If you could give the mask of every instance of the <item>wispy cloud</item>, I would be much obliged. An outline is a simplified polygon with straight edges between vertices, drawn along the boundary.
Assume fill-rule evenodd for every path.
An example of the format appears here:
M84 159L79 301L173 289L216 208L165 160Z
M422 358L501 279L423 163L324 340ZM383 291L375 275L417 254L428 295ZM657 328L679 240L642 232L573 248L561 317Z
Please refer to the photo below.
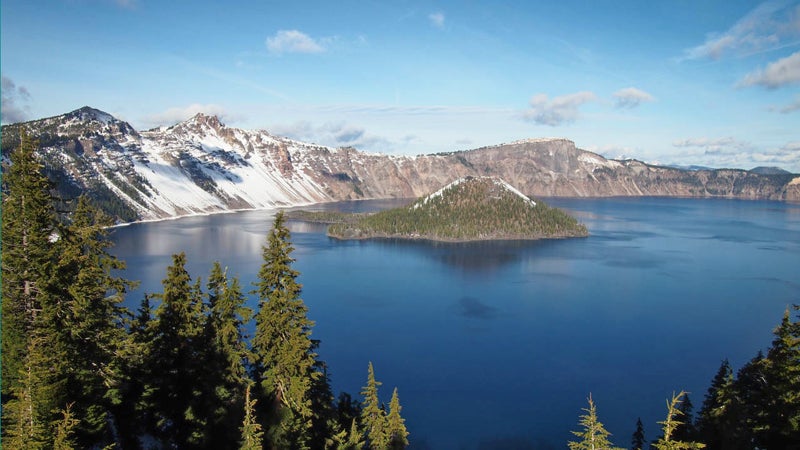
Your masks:
M759 69L747 75L740 81L739 86L749 86L760 85L769 89L776 89L783 86L798 83L800 83L800 50L787 57L778 60L769 64L763 69Z
M539 124L553 126L557 126L568 123L572 123L580 117L579 107L584 104L593 101L597 98L594 93L587 91L582 91L576 93L555 97L551 101L546 94L538 94L533 96L530 101L530 107L524 114L524 118Z
M655 99L652 95L642 90L632 87L617 90L613 95L615 99L615 106L618 108L624 108L631 109L637 107L642 103L655 101Z
M749 169L758 166L774 166L783 168L796 173L800 172L800 141L789 142L779 147L761 147L731 137L715 138L699 137L680 140L673 142L673 146L682 150L670 155L661 156L664 160L671 160L684 165L701 165L705 166Z
M677 147L702 149L705 154L733 154L746 149L750 149L753 147L749 142L738 140L732 137L715 138L701 137L682 139L673 142L673 146Z
M266 46L270 53L276 54L291 53L306 53L310 54L317 53L321 53L326 50L321 41L317 40L302 32L297 30L280 30L274 36L266 38Z
M441 12L436 12L428 15L428 18L432 26L440 29L444 28L445 22L445 15Z
M29 116L28 105L26 104L31 98L29 91L23 86L18 86L10 77L2 76L1 83L1 96L2 103L0 115L0 122L5 123L15 123L27 120Z
M800 110L800 95L795 97L794 101L788 104L781 106L773 106L769 108L770 111L779 112L785 114Z
M800 37L800 6L782 1L770 1L761 4L738 21L727 31L720 33L710 33L703 44L684 50L684 59L719 59L728 54L733 54L738 56L768 51L786 45L787 41Z
M226 111L224 107L216 104L200 104L197 103L182 107L173 107L161 112L149 115L142 120L148 127L165 126L170 126L188 119L199 113L210 115L214 115L222 119L232 119Z
M113 0L114 3L120 7L127 9L135 9L138 5L138 0Z
M306 121L299 121L291 124L272 126L270 131L274 134L305 142L310 142L333 147L351 146L361 149L383 151L394 144L384 137L368 134L365 128L344 122L328 122L321 125L316 125Z

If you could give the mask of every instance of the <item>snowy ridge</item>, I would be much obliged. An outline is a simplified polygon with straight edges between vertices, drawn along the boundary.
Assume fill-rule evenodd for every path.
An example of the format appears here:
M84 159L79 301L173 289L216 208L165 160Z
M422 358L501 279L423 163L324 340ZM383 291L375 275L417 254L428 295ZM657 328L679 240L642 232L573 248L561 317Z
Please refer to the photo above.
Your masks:
M440 197L447 191L459 185L468 181L479 180L487 180L504 190L521 198L531 206L536 206L536 203L517 189L498 177L484 176L478 177L468 176L457 179L414 203L410 208L410 210L414 210L426 204L430 201L438 197Z
M62 115L3 127L3 164L8 164L8 155L21 128L40 138L41 148L37 151L67 200L81 193L88 193L119 221L152 220L238 210L297 206L321 202L378 198L418 198L436 190L427 199L435 198L470 177L480 178L488 172L499 177L492 182L529 201L523 193L547 196L719 196L800 201L800 178L787 180L740 171L687 171L644 164L638 161L616 161L576 148L573 142L562 138L529 139L466 151L413 156L399 156L362 152L349 147L333 148L275 136L263 130L247 130L228 127L216 117L199 114L176 125L139 132L125 122L87 106Z

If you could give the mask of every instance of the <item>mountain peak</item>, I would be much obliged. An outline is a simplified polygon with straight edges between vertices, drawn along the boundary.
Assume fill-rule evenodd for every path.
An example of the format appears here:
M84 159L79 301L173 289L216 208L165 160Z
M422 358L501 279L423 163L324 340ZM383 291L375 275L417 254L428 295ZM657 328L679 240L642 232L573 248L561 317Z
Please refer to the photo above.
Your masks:
M110 114L95 108L84 106L66 114L67 117L74 118L78 118L79 120L88 122L97 121L106 124L118 120Z
M199 112L184 122L182 124L193 125L205 125L210 127L214 129L218 129L226 126L222 123L217 115L213 115L206 114L202 112Z
M437 191L427 196L420 199L411 206L412 210L421 207L437 197L442 197L451 192L455 192L454 188L465 185L471 188L475 187L481 192L481 196L498 199L504 194L508 194L519 197L525 201L529 206L535 206L536 203L517 189L498 177L492 176L467 176L458 179L448 184Z

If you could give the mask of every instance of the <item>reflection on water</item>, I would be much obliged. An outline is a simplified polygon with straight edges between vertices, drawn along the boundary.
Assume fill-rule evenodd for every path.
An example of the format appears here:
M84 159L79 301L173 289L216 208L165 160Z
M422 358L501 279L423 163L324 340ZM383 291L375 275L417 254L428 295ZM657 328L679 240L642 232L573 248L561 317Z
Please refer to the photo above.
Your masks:
M365 380L367 362L372 361L386 398L397 385L414 449L448 449L564 448L591 391L606 426L623 445L641 416L648 436L655 436L665 400L675 390L689 390L697 404L723 357L738 367L771 342L771 332L787 305L800 302L800 286L796 276L800 258L800 216L796 205L773 202L642 198L638 199L544 199L550 204L568 209L587 225L591 235L586 239L457 243L391 240L339 241L326 237L324 225L289 222L303 293L321 345L319 352L329 367L334 389L357 395ZM261 264L261 250L274 215L265 210L126 226L113 231L114 252L129 263L128 278L142 280L142 287L127 299L133 309L144 292L157 292L172 254L185 250L191 275L205 279L213 261L218 260L249 289ZM366 211L405 204L407 200L316 205L312 208Z

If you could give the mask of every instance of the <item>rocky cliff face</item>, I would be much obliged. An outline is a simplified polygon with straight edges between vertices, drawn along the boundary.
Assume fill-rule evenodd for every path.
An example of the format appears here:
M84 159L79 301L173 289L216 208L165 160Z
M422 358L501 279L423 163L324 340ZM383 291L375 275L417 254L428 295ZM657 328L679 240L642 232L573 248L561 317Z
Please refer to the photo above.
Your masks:
M664 196L727 197L800 201L800 178L789 174L761 174L740 170L713 170L691 171L648 165L635 160L615 161L577 148L567 139L533 139L461 152L411 157L363 153L351 148L330 148L274 136L263 130L249 131L225 126L215 117L200 114L172 127L140 131L104 112L87 107L60 116L2 127L3 159L19 143L18 134L22 126L39 139L47 174L56 182L59 194L68 200L84 192L121 221L164 218L188 214L220 212L235 209L261 208L355 199L423 196L454 180L466 176L498 176L532 196Z

